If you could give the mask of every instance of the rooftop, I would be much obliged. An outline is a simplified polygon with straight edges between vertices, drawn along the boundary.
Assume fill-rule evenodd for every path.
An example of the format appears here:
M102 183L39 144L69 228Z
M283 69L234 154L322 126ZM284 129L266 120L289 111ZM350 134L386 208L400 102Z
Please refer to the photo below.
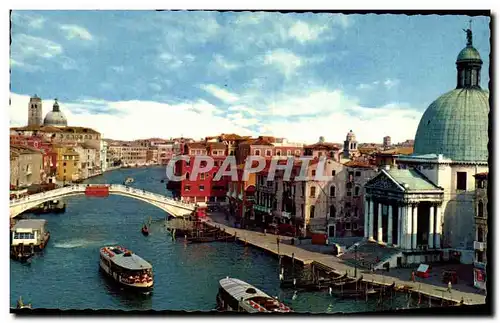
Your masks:
M15 230L20 229L30 229L39 230L45 226L47 222L46 220L42 219L26 219L22 220L19 220L15 225L13 229Z
M393 167L388 170L384 170L389 176L401 186L405 187L405 190L413 191L430 190L441 190L441 188L431 182L428 178L418 171L414 169L400 169ZM407 187L404 185L407 184Z

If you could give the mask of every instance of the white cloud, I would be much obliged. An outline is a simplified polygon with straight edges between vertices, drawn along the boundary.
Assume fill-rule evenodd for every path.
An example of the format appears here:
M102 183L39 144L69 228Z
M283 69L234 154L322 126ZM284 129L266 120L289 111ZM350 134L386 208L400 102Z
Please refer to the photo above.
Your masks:
M214 96L226 103L233 103L239 100L239 97L235 94L211 84L207 85L203 85L199 87Z
M161 64L167 64L165 65L160 66L169 68L174 69L178 68L186 64L188 64L194 61L195 59L194 55L189 54L182 56L177 56L172 54L168 52L164 52L159 55L160 63Z
M399 79L386 79L383 84L388 89L390 89L398 85L399 85L400 82Z
M69 125L73 125L89 127L101 132L104 137L128 140L150 137L160 137L164 138L177 137L182 133L185 137L200 138L223 132L230 133L238 133L244 135L256 135L243 126L238 125L226 118L221 117L217 108L206 101L189 102L173 105L147 101L121 101L115 102L87 99L86 102L68 102L60 101L61 111L66 115ZM11 93L11 105L9 109L11 126L21 126L27 123L27 109L30 96ZM51 108L52 100L43 100L42 104L44 116ZM109 111L109 114L103 113L98 114L92 113L92 107L97 107L101 110ZM177 122L168 122L175 119ZM165 127L166 122L169 126Z
M240 65L234 62L232 62L223 56L224 55L217 54L215 56L214 54L214 59L217 66L222 68L226 70L233 70L239 68Z
M93 39L93 37L88 30L83 27L76 25L62 25L61 24L60 29L64 31L66 35L66 38L69 40L76 38L83 40L89 41Z
M49 59L62 54L63 50L62 46L52 41L43 38L30 36L25 34L20 34L13 36L12 42L11 53L11 58L20 63L26 63L27 60L34 58L42 58Z
M313 41L317 40L320 35L326 30L327 26L323 25L315 25L309 24L303 21L297 21L289 30L289 35L294 38L301 43L304 43L309 41Z
M264 64L268 65L272 65L276 67L282 71L286 78L288 78L294 74L297 68L299 68L303 64L303 60L292 52L288 50L282 49L278 49L276 50L270 51L266 53L263 59L264 60Z
M254 108L248 107L246 106L239 105L235 106L232 106L228 108L228 111L237 112L241 113L242 112L252 116L260 115L264 114L262 112Z
M19 24L19 26L28 26L29 28L36 29L41 29L44 25L46 19L40 16L31 14L28 14L22 11L13 11L11 16L12 18L12 22L15 24Z

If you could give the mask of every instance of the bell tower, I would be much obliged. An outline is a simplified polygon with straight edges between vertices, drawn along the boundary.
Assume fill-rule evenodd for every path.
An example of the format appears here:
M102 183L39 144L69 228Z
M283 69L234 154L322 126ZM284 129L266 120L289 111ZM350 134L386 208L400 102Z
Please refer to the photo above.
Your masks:
M28 126L41 126L42 124L42 100L35 94L34 96L30 98L28 109Z

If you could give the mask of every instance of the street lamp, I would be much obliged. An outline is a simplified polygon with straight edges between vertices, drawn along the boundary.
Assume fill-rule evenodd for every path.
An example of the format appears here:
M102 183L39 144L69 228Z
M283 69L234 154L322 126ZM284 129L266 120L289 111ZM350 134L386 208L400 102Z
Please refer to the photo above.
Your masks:
M357 277L357 252L359 244L357 243L354 244L355 258L355 277Z

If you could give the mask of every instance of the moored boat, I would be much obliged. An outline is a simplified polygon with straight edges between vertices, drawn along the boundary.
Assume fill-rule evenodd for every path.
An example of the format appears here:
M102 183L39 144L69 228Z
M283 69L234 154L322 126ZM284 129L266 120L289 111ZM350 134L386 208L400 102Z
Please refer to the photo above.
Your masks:
M18 302L17 300L16 308L19 309L32 309L32 307L31 303L25 304L22 299L22 297L19 297Z
M149 234L149 230L147 226L148 225L143 225L142 229L141 230L141 231L144 236L148 236Z
M148 293L152 290L154 283L152 270L152 266L146 261L126 248L119 246L108 246L100 248L100 269L108 276L117 283L124 287L141 292Z
M262 291L247 283L238 279L227 277L219 281L220 286L217 296L217 309L223 311L232 311L252 313L257 313L261 312L268 313L284 313L293 312L290 308L276 299L266 294Z

